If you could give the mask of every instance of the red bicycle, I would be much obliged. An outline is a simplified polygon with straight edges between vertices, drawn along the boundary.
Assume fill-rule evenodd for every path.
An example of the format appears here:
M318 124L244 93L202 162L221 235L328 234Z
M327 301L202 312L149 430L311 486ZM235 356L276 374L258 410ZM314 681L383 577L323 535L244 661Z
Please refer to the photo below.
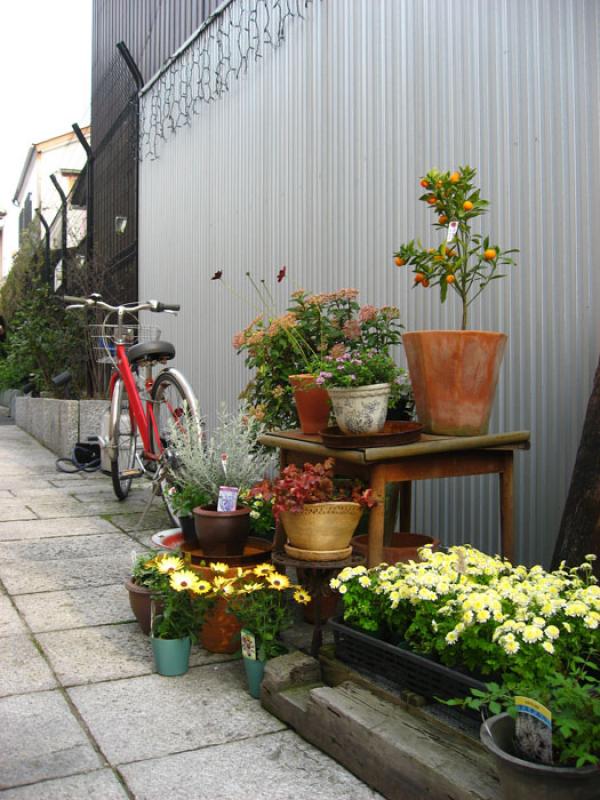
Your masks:
M85 298L66 296L67 309L98 308L108 312L101 324L91 326L95 352L101 361L112 365L109 389L111 404L107 442L103 443L110 461L113 489L118 499L123 500L128 496L133 479L142 476L151 477L157 487L163 488L168 474L174 471L174 456L169 450L169 439L173 426L194 428L198 436L202 436L197 399L189 383L178 370L165 366L155 377L152 370L159 364L164 364L175 357L175 347L170 343L160 339L160 329L140 325L136 316L141 311L175 313L180 310L180 305L163 303L156 300L113 306L103 301L98 293ZM170 515L174 516L163 492Z

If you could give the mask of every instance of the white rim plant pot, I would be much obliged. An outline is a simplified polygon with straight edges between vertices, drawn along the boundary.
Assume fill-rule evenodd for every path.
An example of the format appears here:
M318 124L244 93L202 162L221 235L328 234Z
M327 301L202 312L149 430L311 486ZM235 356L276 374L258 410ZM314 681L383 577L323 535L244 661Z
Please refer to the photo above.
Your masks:
M363 433L368 434L381 432L385 424L391 387L390 383L382 383L358 387L333 387L328 389L338 427L346 434Z

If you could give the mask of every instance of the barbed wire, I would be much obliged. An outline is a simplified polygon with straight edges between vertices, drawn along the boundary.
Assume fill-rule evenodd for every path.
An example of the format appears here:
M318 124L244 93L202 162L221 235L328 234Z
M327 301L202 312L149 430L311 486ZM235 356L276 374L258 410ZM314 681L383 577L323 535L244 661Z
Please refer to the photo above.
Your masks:
M158 158L162 144L180 128L191 125L193 117L199 114L204 105L219 100L230 89L232 81L247 73L252 63L263 57L269 48L278 48L284 40L288 23L296 19L305 19L303 12L314 0L237 0L224 9L159 76L153 84L140 98L139 160Z

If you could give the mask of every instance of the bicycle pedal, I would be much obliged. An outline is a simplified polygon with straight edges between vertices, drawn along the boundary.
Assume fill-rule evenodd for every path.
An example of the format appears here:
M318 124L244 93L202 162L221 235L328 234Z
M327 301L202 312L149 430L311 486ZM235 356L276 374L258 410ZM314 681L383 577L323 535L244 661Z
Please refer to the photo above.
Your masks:
M144 471L140 469L127 469L122 471L119 475L120 479L130 479L142 477L144 475Z

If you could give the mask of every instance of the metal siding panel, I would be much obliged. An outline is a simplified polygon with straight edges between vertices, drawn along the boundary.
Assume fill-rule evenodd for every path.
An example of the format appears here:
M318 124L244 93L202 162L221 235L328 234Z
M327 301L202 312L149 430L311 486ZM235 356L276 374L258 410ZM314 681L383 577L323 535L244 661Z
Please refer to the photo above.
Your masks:
M598 2L554 2L551 15L540 0L415 0L397 1L329 0L308 5L305 19L289 24L283 45L264 54L226 93L165 142L158 159L141 163L140 232L142 294L184 303L180 319L164 321L165 337L178 344L178 363L190 377L211 420L221 399L232 405L249 376L231 348L231 337L257 313L244 272L271 280L280 264L288 264L290 282L275 287L278 306L284 308L290 290L302 286L318 292L355 284L365 302L398 304L408 329L458 326L458 304L440 305L433 294L412 290L409 275L392 267L391 253L401 242L416 236L431 241L428 211L417 203L417 178L431 166L448 167L469 163L478 166L483 192L493 203L484 227L503 245L520 247L519 265L508 280L498 282L473 308L472 327L506 330L510 335L491 430L531 429L532 452L517 455L516 527L519 557L526 562L549 561L558 529L600 345L599 313L591 301L600 291L595 255L600 251L600 229L593 215L600 202ZM498 549L497 482L491 477L434 482L416 487L413 529L440 536L444 542L472 541L490 552ZM219 267L239 297L208 278Z

